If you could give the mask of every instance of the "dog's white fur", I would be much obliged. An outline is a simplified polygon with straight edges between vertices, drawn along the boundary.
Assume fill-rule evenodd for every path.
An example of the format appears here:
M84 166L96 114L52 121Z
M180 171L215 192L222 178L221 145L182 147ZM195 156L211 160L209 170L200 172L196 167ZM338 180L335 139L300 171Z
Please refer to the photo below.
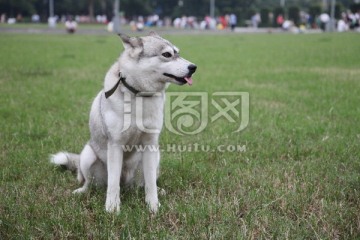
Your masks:
M105 77L104 89L98 93L92 104L89 123L90 127L91 139L85 146L80 155L64 152L60 152L51 156L51 162L57 165L64 165L73 170L77 169L77 178L79 182L84 182L83 186L75 190L74 193L82 193L86 191L92 181L101 185L107 185L106 203L105 207L107 212L120 212L120 179L122 184L129 185L145 186L145 200L152 212L157 212L160 205L158 199L157 184L160 156L159 151L154 151L147 148L142 152L133 151L125 153L122 146L140 145L144 146L149 145L158 146L159 134L163 124L163 117L165 94L165 90L168 83L185 84L175 78L163 75L167 73L179 78L189 78L196 68L192 63L178 56L179 50L171 43L152 32L149 36L141 37L129 37L125 35L120 35L124 46L124 51L110 68ZM142 98L143 103L142 124L148 129L156 129L160 131L145 132L138 128L136 111L131 111L131 118L125 118L123 114L135 109L137 96L121 83L115 92L107 99L103 93L114 87L119 79L119 72L125 77L128 84L139 91L146 92L157 92L157 96ZM140 175L140 179L136 181L136 174ZM125 125L127 130L122 131Z

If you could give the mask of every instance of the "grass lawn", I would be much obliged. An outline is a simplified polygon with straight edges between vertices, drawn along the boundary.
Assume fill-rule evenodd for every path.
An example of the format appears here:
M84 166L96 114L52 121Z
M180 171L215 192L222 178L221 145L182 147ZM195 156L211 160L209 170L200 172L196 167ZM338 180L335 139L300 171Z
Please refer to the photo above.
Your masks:
M241 145L246 147L246 151L197 151L166 151L162 152L161 173L158 185L168 193L160 197L161 207L159 213L153 217L147 210L142 189L121 189L121 212L118 216L105 213L105 190L93 188L83 196L74 196L71 192L79 186L73 173L51 166L47 155L62 150L79 153L89 137L88 128L88 114L92 100L101 88L104 75L123 48L117 36L45 35L0 35L0 239L194 239L251 239L266 238L289 239L358 239L360 235L360 56L359 34L343 34L289 35L270 35L168 36L181 50L182 55L199 66L192 86L170 86L170 92L188 91L209 93L238 91L250 93L250 119L248 127L240 133L233 133L237 126L223 118L209 124L201 133L190 136L177 136L165 128L161 136L161 146L165 147L169 144L187 145L196 144L219 146ZM211 108L209 117L217 112Z

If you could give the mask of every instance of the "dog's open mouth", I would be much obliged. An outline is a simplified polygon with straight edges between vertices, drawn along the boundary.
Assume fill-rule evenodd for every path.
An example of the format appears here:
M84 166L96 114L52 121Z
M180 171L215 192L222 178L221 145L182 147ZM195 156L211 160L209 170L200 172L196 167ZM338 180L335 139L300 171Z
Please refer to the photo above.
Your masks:
M193 81L191 75L188 75L184 77L177 77L171 74L166 73L162 74L164 75L171 78L175 79L177 81L182 84L186 84L186 83L190 85L192 85Z

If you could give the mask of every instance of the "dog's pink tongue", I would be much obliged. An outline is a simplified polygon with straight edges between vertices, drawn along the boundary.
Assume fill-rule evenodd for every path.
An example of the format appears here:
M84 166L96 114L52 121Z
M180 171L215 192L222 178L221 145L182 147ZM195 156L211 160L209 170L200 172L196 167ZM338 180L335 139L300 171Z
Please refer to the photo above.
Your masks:
M190 86L191 85L193 84L193 81L191 77L186 77L184 78Z

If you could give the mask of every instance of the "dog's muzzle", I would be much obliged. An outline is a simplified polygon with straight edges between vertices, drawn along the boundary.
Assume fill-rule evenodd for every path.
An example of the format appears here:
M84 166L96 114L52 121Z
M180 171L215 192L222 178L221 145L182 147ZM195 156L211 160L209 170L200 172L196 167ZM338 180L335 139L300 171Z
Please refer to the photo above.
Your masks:
M191 75L196 72L197 66L193 64L192 64L188 66L188 70L189 70L188 74L182 77L178 77L174 75L166 73L163 74L163 75L174 79L182 85L188 83L190 85L192 85L193 81Z

